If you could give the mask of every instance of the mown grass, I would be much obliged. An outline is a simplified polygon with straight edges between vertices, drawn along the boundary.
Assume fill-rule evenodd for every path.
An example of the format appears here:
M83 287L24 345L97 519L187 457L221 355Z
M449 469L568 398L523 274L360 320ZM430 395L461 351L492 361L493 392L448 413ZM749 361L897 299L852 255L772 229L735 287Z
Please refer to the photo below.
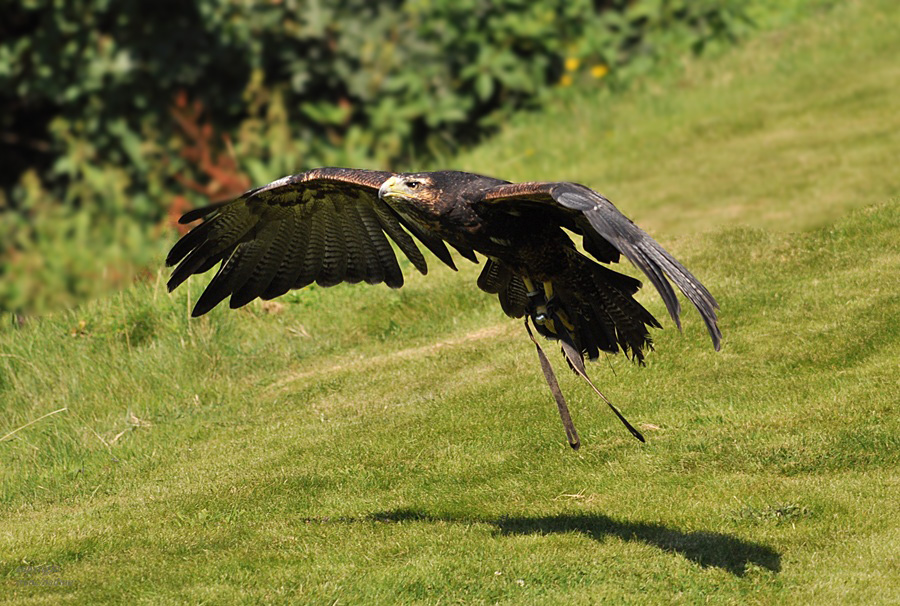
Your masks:
M711 63L690 63L648 94L565 100L545 115L524 117L495 141L459 159L459 166L515 179L572 178L602 189L700 276L722 303L723 352L713 352L696 314L688 310L683 336L669 327L656 335L657 350L640 369L617 357L591 367L596 381L649 438L644 446L634 440L574 376L561 376L584 446L570 451L524 330L475 287L476 266L409 276L404 290L351 286L293 292L276 307L258 304L187 320L201 283L166 295L163 274L120 295L0 334L0 399L3 403L0 441L0 564L5 600L16 603L221 602L356 603L895 603L900 600L898 369L900 365L900 223L896 60L900 41L886 24L895 11L891 2L851 3L758 40ZM642 299L662 319L662 302L648 291Z

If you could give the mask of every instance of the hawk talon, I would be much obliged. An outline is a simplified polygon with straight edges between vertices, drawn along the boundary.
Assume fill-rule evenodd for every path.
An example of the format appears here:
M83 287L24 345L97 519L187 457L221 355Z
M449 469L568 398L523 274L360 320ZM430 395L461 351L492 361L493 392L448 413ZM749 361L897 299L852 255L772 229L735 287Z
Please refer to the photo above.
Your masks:
M547 299L545 305L546 305L547 313L551 315L555 314L557 310L558 306L557 304L557 300L555 296Z
M557 300L555 296L551 296L550 298L546 298L545 293L538 291L527 292L530 302L535 305L531 314L535 324L544 326L552 322L552 317L556 314L557 308Z

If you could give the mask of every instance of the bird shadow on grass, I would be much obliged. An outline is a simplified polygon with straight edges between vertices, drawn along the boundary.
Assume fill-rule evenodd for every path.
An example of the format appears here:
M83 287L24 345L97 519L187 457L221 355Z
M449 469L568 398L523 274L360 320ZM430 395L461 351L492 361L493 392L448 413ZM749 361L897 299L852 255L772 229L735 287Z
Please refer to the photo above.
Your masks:
M696 531L687 532L659 524L640 522L619 521L604 515L592 514L572 515L568 514L534 517L519 517L505 516L495 519L483 519L448 516L437 516L410 509L400 509L392 511L371 514L368 519L381 522L407 522L482 523L494 525L497 534L504 536L527 535L542 535L578 532L598 542L613 537L626 541L639 541L671 553L676 553L704 567L717 567L737 576L744 576L750 564L778 573L781 568L781 554L770 547L718 532Z

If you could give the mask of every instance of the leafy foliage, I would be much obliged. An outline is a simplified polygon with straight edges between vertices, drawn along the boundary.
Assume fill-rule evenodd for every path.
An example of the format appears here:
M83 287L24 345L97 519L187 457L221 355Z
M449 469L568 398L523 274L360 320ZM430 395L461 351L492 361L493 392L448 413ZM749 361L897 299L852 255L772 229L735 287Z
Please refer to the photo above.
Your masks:
M133 267L151 259L169 210L189 182L196 196L221 197L232 194L236 183L260 183L319 163L398 167L448 152L489 132L516 111L538 105L555 84L568 85L576 79L619 85L650 67L656 58L675 48L700 52L711 43L732 40L741 27L738 0L539 0L386 0L286 1L263 3L205 0L181 3L95 0L29 0L7 9L0 23L0 157L0 236L6 245L0 253L0 309L39 311L89 295L109 280L90 279L103 274L129 277Z

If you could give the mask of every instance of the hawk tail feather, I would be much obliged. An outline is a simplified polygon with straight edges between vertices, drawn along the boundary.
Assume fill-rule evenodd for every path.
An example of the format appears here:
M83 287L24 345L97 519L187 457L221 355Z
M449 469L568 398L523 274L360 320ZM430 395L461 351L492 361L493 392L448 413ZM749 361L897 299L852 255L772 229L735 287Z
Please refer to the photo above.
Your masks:
M641 286L638 280L611 270L573 251L568 270L552 280L552 295L547 302L548 322L537 323L532 305L529 310L539 332L549 339L559 340L569 334L575 350L591 359L596 359L601 352L616 353L621 350L624 354L639 363L643 363L644 352L653 349L648 327L662 327L659 323L633 296Z

